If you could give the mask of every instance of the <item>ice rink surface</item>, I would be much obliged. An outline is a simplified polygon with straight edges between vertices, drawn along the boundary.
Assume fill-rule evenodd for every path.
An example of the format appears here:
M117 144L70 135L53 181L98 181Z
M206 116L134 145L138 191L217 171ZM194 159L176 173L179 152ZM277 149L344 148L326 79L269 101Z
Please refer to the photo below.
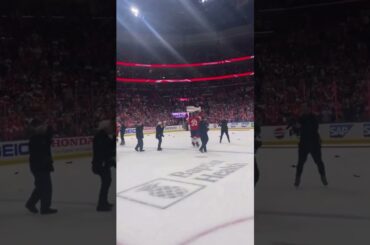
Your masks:
M303 171L301 186L297 189L293 186L296 169L292 165L296 165L297 157L297 148L291 148L285 149L261 149L257 155L258 162L261 174L260 181L255 190L256 209L255 224L255 237L256 245L347 245L351 244L362 245L370 244L370 163L369 159L370 153L370 148L322 148L323 160L326 165L327 174L329 185L325 188L321 183L317 168L310 156Z
M117 229L118 245L223 245L227 244L238 245L254 245L254 223L253 144L253 131L230 131L231 144L224 138L222 144L219 143L219 131L209 131L208 153L201 153L191 145L190 132L165 133L162 145L163 151L156 151L157 142L153 134L145 135L144 142L145 152L135 152L136 139L134 136L126 137L126 146L117 145Z
M19 244L36 245L82 245L80 244L99 245L103 244L107 245L116 244L116 226L115 221L116 211L99 213L95 211L100 183L100 179L91 172L91 161L88 157L84 159L79 159L60 161L56 161L54 164L55 171L52 175L53 187L53 198L52 207L58 209L58 213L53 215L48 215L32 214L24 208L25 203L33 189L33 178L30 173L28 164L21 164L4 166L0 166L0 244L5 245L15 245ZM112 173L113 178L112 185L110 192L110 201L114 202L116 189L115 188L115 172L113 168Z

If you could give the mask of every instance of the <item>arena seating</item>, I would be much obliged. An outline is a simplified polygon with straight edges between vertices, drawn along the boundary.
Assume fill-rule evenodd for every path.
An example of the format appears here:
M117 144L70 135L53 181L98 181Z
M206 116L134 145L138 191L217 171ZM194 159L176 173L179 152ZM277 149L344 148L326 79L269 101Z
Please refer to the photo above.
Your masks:
M297 117L300 113L302 103L309 102L322 123L349 121L353 122L370 120L370 72L368 59L370 47L366 39L369 27L369 20L366 15L350 16L343 15L341 22L333 21L326 17L325 10L321 13L316 13L314 18L306 16L296 17L299 27L289 30L284 30L284 17L274 17L278 19L272 23L264 22L260 28L266 30L274 30L274 34L256 39L256 118L262 125L271 125L284 124L291 118Z
M74 136L91 135L96 127L98 121L114 114L115 101L114 97L115 75L113 67L114 42L109 41L110 35L100 35L102 28L108 34L107 25L114 29L114 20L85 18L87 19L40 17L5 16L0 19L0 106L0 140L10 140L25 139L28 123L34 118L44 120L53 126L57 136ZM83 40L76 42L76 38ZM112 59L112 63L106 62Z

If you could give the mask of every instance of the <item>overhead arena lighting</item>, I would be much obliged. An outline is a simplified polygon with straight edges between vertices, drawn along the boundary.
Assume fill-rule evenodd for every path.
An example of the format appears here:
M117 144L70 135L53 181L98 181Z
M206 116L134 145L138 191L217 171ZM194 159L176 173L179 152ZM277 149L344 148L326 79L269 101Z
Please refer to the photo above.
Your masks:
M130 10L131 10L132 14L136 17L138 17L140 13L139 9L136 7L132 6Z

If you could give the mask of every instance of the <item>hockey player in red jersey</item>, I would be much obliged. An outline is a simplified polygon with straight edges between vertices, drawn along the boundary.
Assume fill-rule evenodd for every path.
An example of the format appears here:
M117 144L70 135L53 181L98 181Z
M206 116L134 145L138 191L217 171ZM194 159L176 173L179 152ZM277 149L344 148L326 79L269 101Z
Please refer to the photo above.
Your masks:
M192 145L195 146L199 147L199 137L200 139L199 133L199 129L200 117L196 114L195 113L189 116L189 118L190 132L191 130Z

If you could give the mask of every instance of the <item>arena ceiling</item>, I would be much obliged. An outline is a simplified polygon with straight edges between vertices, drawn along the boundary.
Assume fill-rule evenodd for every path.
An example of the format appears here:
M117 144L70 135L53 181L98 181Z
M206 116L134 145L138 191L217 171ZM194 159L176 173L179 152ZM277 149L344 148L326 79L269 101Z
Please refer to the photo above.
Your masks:
M242 43L251 50L253 41L254 5L254 0L117 0L117 52L118 60L135 61L140 62L136 58L132 60L127 52L134 50L151 50L149 56L159 56L163 57L174 56L186 56L180 48L189 45L198 46L199 52L206 52L199 46L203 45L210 46L217 44L226 49L233 49ZM245 55L251 55L251 52L245 52ZM225 57L219 57L220 59L229 57L225 53ZM228 31L235 31L231 36ZM220 41L226 37L227 35L227 41ZM245 35L240 34L241 29ZM168 58L160 58L164 61ZM194 61L191 58L188 62Z
M159 33L164 34L168 33L175 34L188 34L218 31L229 28L253 23L253 0L134 0L117 0L117 27L128 30L133 29L137 32L144 32L149 29L153 29Z

